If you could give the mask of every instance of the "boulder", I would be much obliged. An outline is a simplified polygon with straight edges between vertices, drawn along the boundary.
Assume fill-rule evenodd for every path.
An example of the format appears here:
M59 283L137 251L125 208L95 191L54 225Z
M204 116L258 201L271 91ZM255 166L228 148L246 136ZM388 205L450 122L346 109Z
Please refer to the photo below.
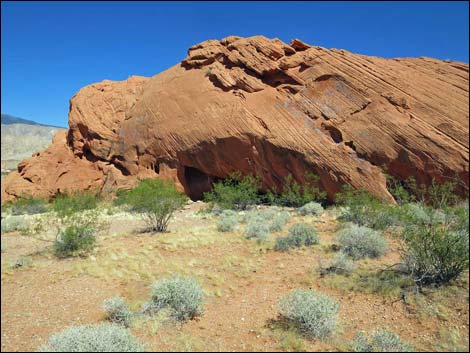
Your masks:
M133 77L121 82L105 81L82 88L70 101L69 126L67 133L59 133L49 148L19 164L18 169L2 180L2 202L27 194L49 197L68 189L88 189L103 193L133 186L139 178L155 177L171 180L195 200L210 189L213 181L225 178L232 172L252 173L260 177L264 190L274 187L281 190L284 177L290 174L299 182L305 181L307 172L320 176L320 186L332 200L343 184L370 191L374 196L394 202L386 186L385 172L401 180L414 176L419 183L430 183L433 178L442 181L458 178L468 187L469 119L468 64L425 58L386 59L353 54L343 50L331 50L294 40L288 45L279 40L258 36L246 38L231 36L220 40L210 40L191 47L182 62L151 78Z

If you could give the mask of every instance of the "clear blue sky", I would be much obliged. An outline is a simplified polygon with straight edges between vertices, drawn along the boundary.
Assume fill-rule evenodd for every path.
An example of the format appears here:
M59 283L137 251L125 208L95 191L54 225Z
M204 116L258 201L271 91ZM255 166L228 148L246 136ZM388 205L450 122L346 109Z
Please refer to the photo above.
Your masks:
M424 56L468 62L469 18L469 6L466 2L219 2L14 2L2 1L1 9L1 112L48 124L67 126L68 100L83 86L103 79L122 80L134 75L152 76L181 61L191 45L207 39L220 39L229 35L250 36L260 34L270 37L277 37L287 42L294 38L299 38L311 44L332 48L342 48L356 53L388 57L415 57Z

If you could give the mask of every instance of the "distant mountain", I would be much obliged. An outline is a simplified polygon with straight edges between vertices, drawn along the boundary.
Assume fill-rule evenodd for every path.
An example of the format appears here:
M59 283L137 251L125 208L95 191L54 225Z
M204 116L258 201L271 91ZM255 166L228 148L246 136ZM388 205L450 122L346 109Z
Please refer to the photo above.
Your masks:
M29 120L5 114L1 114L1 166L2 174L15 169L18 163L22 160L30 157L37 151L45 149L51 144L53 135L58 131L65 128L42 124Z
M38 123L34 121L21 118L6 114L1 114L1 124L5 125L16 124L23 124L32 125L43 126L59 128L65 128L59 126L49 125Z

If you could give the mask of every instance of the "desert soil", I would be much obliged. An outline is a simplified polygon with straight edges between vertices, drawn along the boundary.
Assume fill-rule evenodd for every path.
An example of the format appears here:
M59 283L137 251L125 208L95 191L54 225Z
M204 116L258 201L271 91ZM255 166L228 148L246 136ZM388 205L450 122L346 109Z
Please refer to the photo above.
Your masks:
M427 351L468 349L468 272L453 285L430 290L421 294L408 293L405 301L392 291L387 294L355 289L352 277L333 275L321 277L317 270L319 262L326 263L335 254L331 247L338 223L333 210L325 212L322 216L293 217L283 231L273 234L269 243L263 244L244 238L244 228L241 224L235 231L226 233L217 232L215 215L197 213L204 203L198 202L187 205L171 222L169 232L162 234L141 233L144 223L134 216L123 213L108 215L109 229L100 237L97 249L89 257L58 260L51 253L51 243L39 240L40 236L23 236L17 232L1 234L2 247L1 328L1 351L36 351L54 333L72 325L103 322L102 301L116 295L124 297L136 312L150 296L150 286L155 280L177 273L196 277L203 286L206 296L203 315L180 325L161 317L150 319L137 319L130 330L153 351L328 351L347 350L356 333L362 330L369 332L379 328L388 328L418 350ZM328 295L340 303L338 328L332 336L324 342L305 339L279 320L277 303L282 297L296 288L309 288ZM271 250L273 239L286 233L289 225L300 221L313 224L319 232L321 244L308 248L279 253ZM361 271L382 269L399 261L397 240L387 234L390 245L387 255L377 260L361 260L356 263ZM10 265L23 256L32 258L32 264L15 269Z

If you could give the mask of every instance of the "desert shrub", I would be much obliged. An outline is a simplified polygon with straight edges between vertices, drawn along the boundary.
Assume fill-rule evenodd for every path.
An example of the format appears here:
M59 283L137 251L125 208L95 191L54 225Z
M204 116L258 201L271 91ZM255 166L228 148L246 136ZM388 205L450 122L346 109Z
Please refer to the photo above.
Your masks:
M96 243L95 230L89 227L72 225L65 228L60 231L59 232L54 243L54 252L57 257L62 258L71 256L82 255L93 249Z
M12 215L24 215L28 214L30 215L43 213L47 212L47 204L45 200L38 198L27 197L25 198L21 198L14 202L10 203L7 207Z
M1 231L2 233L6 233L16 231L23 231L28 228L28 225L25 220L24 217L20 216L8 216L10 217L3 218L1 221Z
M278 237L277 239L276 237L276 242L274 248L274 250L279 251L285 251L289 250L292 246L291 245L290 239L287 237Z
M382 256L386 251L388 247L387 242L380 232L374 230L367 227L359 226L355 224L352 224L340 230L336 240L339 244L342 252L356 260L364 257L375 258Z
M384 329L376 331L369 337L363 332L359 332L356 336L353 342L351 347L354 352L411 352L412 350L411 346L401 340L400 337L393 333Z
M270 232L269 224L268 224L264 221L262 219L256 218L254 219L249 221L249 222L246 227L246 230L245 237L249 239L254 238L258 240L258 241L262 241L266 240L267 237Z
M322 214L324 210L321 204L316 202L309 202L301 207L297 210L298 214L303 216L310 215L317 215L317 216Z
M291 218L290 214L286 211L279 211L281 212L277 212L271 220L269 226L269 231L274 232L282 230L285 225L290 219Z
M215 204L210 208L210 211L213 215L218 216L222 213L224 209L222 209L219 205Z
M163 309L170 309L172 316L181 321L194 318L202 313L202 307L204 295L202 288L199 284L196 279L177 276L174 277L160 280L153 284L152 289L151 303L149 307L153 311L157 311Z
M219 181L213 184L213 190L210 192L204 193L204 200L207 202L212 202L224 209L245 210L248 206L253 205L259 202L258 190L260 187L260 182L258 178L251 175L243 176L240 172L230 174L225 180Z
M315 293L314 291L297 289L284 297L279 303L281 315L286 319L293 323L300 332L309 337L323 339L330 335L335 328L339 308L339 304L325 295Z
M243 222L248 224L249 223L256 220L261 221L265 221L265 222L269 221L276 215L277 211L276 209L266 208L268 209L253 209L245 212L243 219Z
M355 265L353 261L344 253L340 252L336 254L330 262L328 267L326 270L327 272L332 273L338 274L347 275L351 274L355 269Z
M405 227L403 234L403 246L401 250L402 263L405 269L419 285L446 283L458 277L469 265L469 239L468 216L468 204L459 207L447 209L444 217L435 217L435 210L428 208L423 209L427 215L416 218Z
M266 202L273 204L290 207L300 207L310 202L315 201L324 200L326 197L326 193L319 190L318 186L319 182L319 177L311 173L306 173L304 184L300 184L289 174L284 180L282 192L278 193L277 189L272 189L265 195Z
M51 207L56 213L60 218L65 218L73 216L75 213L87 210L92 210L96 209L99 200L97 196L89 192L73 192L75 193L64 194L60 194L56 196L52 202Z
M310 246L318 244L319 240L316 231L314 227L304 223L297 223L292 226L289 230L289 234L285 237L278 237L275 244L274 249L278 251L285 251L293 248L305 246Z
M388 227L396 225L398 221L397 208L386 204L370 195L366 190L355 190L348 185L343 187L342 192L337 194L336 198L338 203L343 206L342 213L338 219L344 222L352 222L361 226L365 226L373 229L382 230Z
M145 352L144 348L128 330L118 325L106 323L101 324L73 326L51 336L47 343L40 348L39 352Z
M129 307L126 303L123 298L119 297L114 297L104 301L103 306L105 312L105 316L108 321L125 326L125 327L129 327L132 320L133 314Z
M281 230L291 217L287 211L283 211L279 208L274 206L269 208L260 210L253 210L246 212L243 218L243 222L248 224L256 222L261 223L267 223L270 232L273 232Z
M318 238L317 233L314 227L305 223L297 223L290 227L288 234L288 238L290 239L291 246L294 247L309 246L314 245L320 243Z
M422 203L409 203L400 207L400 211L396 213L399 214L399 220L398 224L402 226L406 226L410 224L442 224L446 222L446 213L441 210L437 210L433 208Z
M452 222L451 225L452 229L458 232L468 232L470 227L469 201L467 200L449 210L451 217Z
M218 220L217 227L218 231L223 232L229 232L233 230L238 223L238 214L235 212L231 210L224 210L220 215L219 222Z
M33 260L31 258L27 257L22 257L18 259L11 265L11 268L16 269L23 267L30 266L33 262Z
M305 223L298 223L289 228L289 236L293 238L296 242L302 245L307 245L305 246L313 245L318 243L318 238L314 227Z
M147 179L140 182L137 187L129 191L120 193L118 197L118 202L129 206L130 211L141 214L148 225L150 231L161 232L166 231L169 222L174 212L185 204L187 200L186 196L177 191L173 183L159 179Z

